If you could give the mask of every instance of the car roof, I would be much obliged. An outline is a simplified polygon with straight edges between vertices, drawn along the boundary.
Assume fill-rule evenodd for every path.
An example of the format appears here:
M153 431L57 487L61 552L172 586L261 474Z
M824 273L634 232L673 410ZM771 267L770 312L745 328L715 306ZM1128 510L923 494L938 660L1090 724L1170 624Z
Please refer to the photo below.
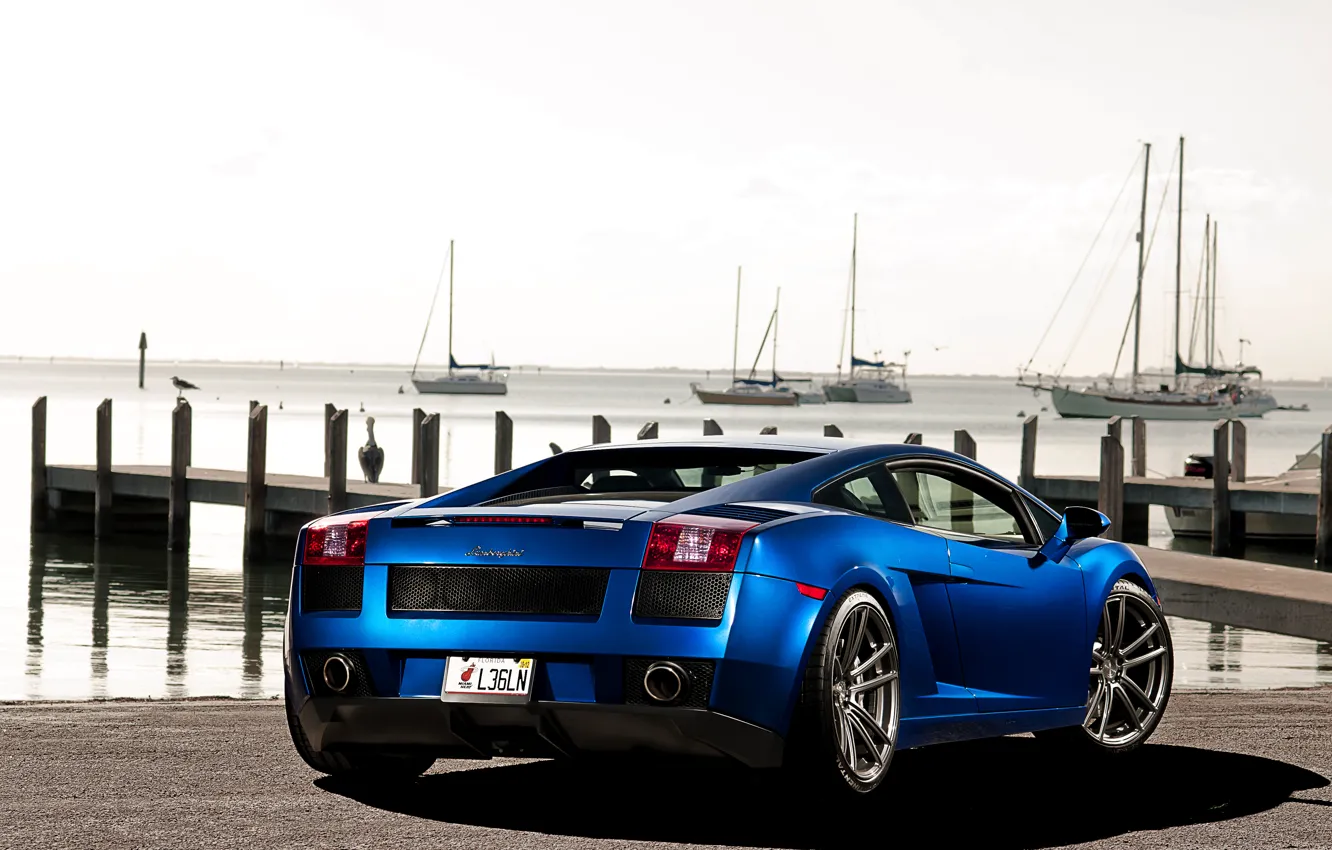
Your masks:
M680 439L654 439L595 444L566 450L570 452L584 452L614 449L658 447L669 448L683 448L704 446L734 448L774 448L804 450L825 453L865 446L880 445L877 441L865 441L834 437L790 435L719 435Z

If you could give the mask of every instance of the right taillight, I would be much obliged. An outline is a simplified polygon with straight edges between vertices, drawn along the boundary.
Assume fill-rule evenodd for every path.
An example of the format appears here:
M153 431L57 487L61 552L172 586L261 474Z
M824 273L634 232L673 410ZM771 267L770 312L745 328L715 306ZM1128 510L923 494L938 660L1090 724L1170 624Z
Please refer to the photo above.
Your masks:
M308 566L364 566L368 519L359 519L348 521L345 517L331 516L317 521L307 528L302 563Z
M743 535L758 524L739 520L682 514L655 523L651 529L642 569L663 570L734 571Z

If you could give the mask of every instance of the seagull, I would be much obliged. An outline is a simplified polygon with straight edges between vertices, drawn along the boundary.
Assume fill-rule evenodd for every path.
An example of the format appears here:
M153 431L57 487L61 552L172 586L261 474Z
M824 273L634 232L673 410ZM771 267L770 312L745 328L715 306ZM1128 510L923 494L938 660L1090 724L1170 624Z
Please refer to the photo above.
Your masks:
M173 385L178 391L178 398L182 395L185 390L196 390L200 388L196 385L176 376L172 376L171 379Z
M368 435L367 443L358 449L358 459L366 481L372 483L377 483L384 464L384 450L376 443L373 431L374 417L366 418L366 424Z

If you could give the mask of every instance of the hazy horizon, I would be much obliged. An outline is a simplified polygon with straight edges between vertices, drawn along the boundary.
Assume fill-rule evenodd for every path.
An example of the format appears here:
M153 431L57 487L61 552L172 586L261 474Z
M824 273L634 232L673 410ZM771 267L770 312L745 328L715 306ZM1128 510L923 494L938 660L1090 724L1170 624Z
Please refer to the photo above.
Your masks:
M780 288L779 371L835 372L843 330L853 215L859 213L857 354L895 359L909 349L912 374L1010 375L1027 362L1117 196L1121 199L1033 370L1095 376L1111 371L1132 303L1141 141L1153 142L1141 362L1146 370L1171 362L1176 222L1171 153L1186 135L1182 273L1186 322L1199 270L1204 216L1219 221L1219 348L1226 363L1243 356L1273 378L1317 379L1332 372L1332 346L1317 299L1329 282L1321 247L1332 227L1332 180L1324 86L1332 71L1322 34L1332 30L1332 5L1309 0L1259 6L1234 0L1083 7L1043 0L994 5L980 1L676 3L663 10L590 0L558 4L239 2L217 7L137 0L112 5L74 1L8 5L0 14L0 106L9 129L0 143L0 278L10 299L0 356L129 358L146 330L153 360L409 362L414 358L450 239L457 239L455 351L461 362L658 365L705 369L731 360L737 265L744 268L739 360L748 367ZM447 363L447 293L441 294L422 362Z

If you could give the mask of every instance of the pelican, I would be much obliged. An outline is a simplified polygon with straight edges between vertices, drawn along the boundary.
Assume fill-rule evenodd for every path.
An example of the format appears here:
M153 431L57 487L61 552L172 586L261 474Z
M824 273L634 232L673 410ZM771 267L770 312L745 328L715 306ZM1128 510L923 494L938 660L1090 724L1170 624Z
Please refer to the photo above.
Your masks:
M374 416L366 418L366 424L368 435L367 443L358 449L358 459L366 481L372 483L377 483L384 464L384 450L378 445L373 434Z
M178 391L178 398L182 395L185 390L196 390L200 388L197 385L182 379L176 376L172 376L171 379L173 385Z

